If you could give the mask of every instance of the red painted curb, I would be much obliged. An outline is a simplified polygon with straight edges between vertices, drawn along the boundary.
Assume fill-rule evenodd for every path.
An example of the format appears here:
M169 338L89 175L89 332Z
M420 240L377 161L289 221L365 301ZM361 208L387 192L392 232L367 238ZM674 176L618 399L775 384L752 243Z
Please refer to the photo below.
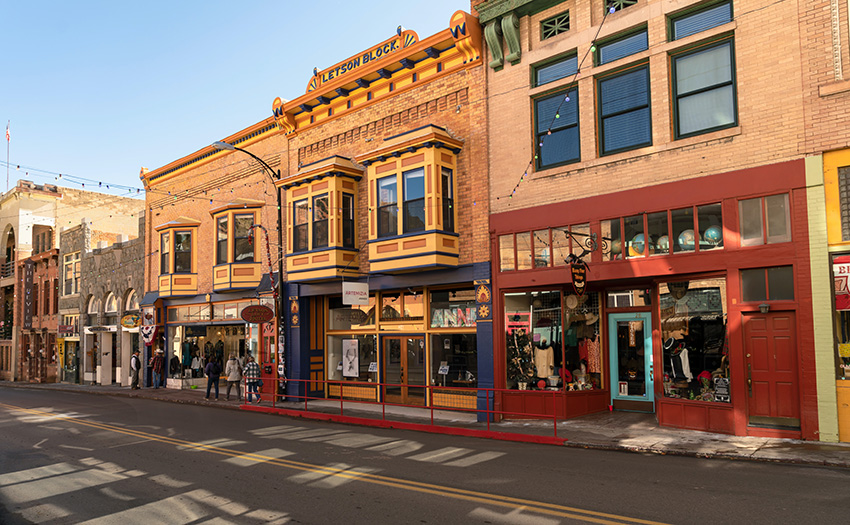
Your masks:
M545 436L474 429L417 423L411 423L333 414L329 414L251 405L243 405L239 407L242 410L273 414L314 420L334 422L381 428L392 428L449 435L472 437L518 442L557 445L563 445L569 440L553 436Z

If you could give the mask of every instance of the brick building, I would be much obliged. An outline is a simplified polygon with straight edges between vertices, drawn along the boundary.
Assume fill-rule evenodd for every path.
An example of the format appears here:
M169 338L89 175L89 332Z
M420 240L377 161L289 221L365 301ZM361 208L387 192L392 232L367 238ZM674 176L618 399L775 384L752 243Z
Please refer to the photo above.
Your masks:
M496 385L513 389L500 400L506 410L538 414L552 413L552 390L558 397L553 410L565 417L612 409L654 411L662 425L735 434L837 440L835 347L831 337L830 286L824 214L823 159L830 151L848 147L846 85L841 72L848 60L846 2L671 0L500 1L472 1L483 27L488 50L487 69ZM521 370L510 362L523 356L534 363ZM765 50L783 60L765 60Z
M91 223L84 218L77 226L62 229L60 235L60 259L62 264L59 305L59 351L63 381L73 383L120 384L129 385L129 362L133 348L139 348L140 302L143 295L145 255L144 234L144 211L139 209L135 213L138 228L132 238L126 233L113 233L93 229ZM136 201L140 209L144 203Z
M165 334L167 351L174 353L181 330L207 337L228 323L219 305L232 300L234 316L250 303L273 298L265 277L269 271L263 242L237 249L238 237L233 228L244 214L270 229L272 270L284 266L279 329L243 322L225 329L256 342L266 371L281 363L274 350L277 334L284 336L287 378L310 381L288 383L290 389L320 396L390 400L413 404L425 404L425 385L457 387L437 402L475 406L475 391L460 391L458 387L491 385L488 240L487 217L486 114L480 28L472 16L459 11L450 17L450 28L422 40L414 31L400 30L393 36L305 79L306 94L284 103L278 98L273 105L274 117L233 135L224 141L263 159L267 169L242 152L217 152L212 146L142 176L148 186L150 250L167 245L178 231L187 232L192 240L190 271L173 272L174 256L163 257L146 278L152 293L142 304L160 312L158 331ZM203 318L182 317L180 308L198 308ZM396 383L384 389L342 382ZM343 297L343 289L359 298L357 305ZM210 180L210 190L198 183Z
M129 223L135 226L141 204L138 200L47 184L36 184L30 181L22 180L0 198L2 214L0 243L4 248L0 258L0 301L4 308L0 331L0 379L54 381L59 377L60 360L57 355L57 332L60 322L58 284L59 259L57 229L77 222L83 217L88 217L91 222L104 231L119 231ZM42 354L46 366L41 366Z

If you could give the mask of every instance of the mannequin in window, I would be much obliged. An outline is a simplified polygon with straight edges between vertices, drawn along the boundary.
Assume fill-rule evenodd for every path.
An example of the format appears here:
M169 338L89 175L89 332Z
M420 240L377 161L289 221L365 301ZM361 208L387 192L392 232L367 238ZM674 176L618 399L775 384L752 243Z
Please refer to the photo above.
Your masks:
M534 354L535 362L536 376L542 378L546 378L554 374L554 352L551 346L548 342L546 338L542 338L536 349Z

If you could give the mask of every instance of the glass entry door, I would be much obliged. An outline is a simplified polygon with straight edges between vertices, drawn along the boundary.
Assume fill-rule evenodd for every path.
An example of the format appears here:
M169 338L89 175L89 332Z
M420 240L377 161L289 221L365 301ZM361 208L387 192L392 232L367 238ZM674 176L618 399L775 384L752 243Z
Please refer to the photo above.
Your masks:
M415 405L425 405L425 358L424 337L405 336L403 337L383 337L384 391L385 402Z
M654 374L652 356L652 333L650 313L631 313L627 314L609 314L608 318L610 351L612 404L619 409L645 411L654 411Z

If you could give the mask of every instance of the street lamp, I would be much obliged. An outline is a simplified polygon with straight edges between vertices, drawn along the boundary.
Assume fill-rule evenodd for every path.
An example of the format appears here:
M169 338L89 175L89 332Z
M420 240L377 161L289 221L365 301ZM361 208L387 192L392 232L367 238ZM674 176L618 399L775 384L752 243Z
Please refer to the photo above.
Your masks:
M276 309L275 316L282 328L282 317L284 310L283 306L282 279L283 246L282 237L282 231L280 225L280 211L282 207L281 197L279 188L276 188L277 200L277 216L278 244L278 278L276 286L278 299L275 305ZM280 170L275 170L262 159L248 150L235 146L227 142L221 141L216 141L211 145L218 150L235 151L240 151L249 155L259 162L273 183L280 178ZM271 350L277 353L277 347ZM278 343L281 334L279 332L278 337ZM271 272L271 260L269 263Z

